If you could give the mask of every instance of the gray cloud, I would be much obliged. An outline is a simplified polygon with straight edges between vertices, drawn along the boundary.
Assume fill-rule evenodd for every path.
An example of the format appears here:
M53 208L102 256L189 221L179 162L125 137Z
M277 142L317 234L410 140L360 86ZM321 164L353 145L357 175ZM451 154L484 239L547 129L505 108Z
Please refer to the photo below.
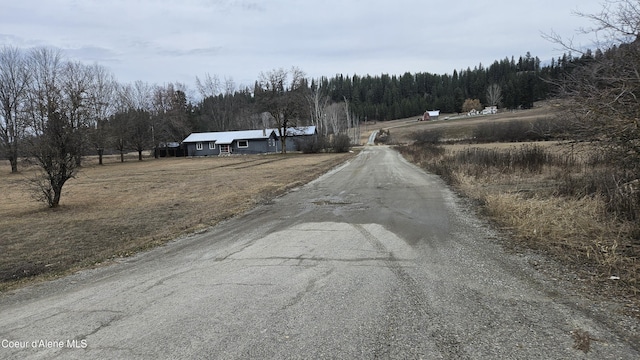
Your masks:
M78 48L64 48L62 49L67 56L86 62L92 62L105 63L105 65L109 65L106 63L121 62L124 61L119 58L119 54L113 50L105 48L90 46L85 46Z
M205 56L217 56L222 54L222 47L210 47L206 48L195 48L184 50L160 49L156 53L163 56L178 57L185 57L194 56L198 57Z
M559 55L555 45L541 38L540 33L554 31L568 38L587 22L571 14L576 9L589 13L600 11L599 4L577 0L540 0L534 3L509 0L496 0L490 3L467 0L458 1L455 6L440 2L417 0L331 0L310 2L287 0L258 1L254 0L110 0L59 0L54 2L35 0L23 0L5 4L0 18L0 43L26 47L52 46L61 48L71 57L85 61L105 63L122 82L138 80L161 83L177 80L192 82L195 77L208 73L231 77L238 83L252 83L260 72L279 67L298 66L312 76L332 76L336 74L368 74L415 72L450 73L455 69L486 65L506 57L523 55L528 51L544 60Z

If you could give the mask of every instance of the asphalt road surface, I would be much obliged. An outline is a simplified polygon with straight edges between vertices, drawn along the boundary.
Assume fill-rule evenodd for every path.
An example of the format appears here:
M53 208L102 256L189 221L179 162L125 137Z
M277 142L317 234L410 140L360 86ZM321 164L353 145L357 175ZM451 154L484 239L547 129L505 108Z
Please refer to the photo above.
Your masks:
M495 233L475 216L437 178L404 161L396 152L385 147L367 147L358 157L313 182L239 217L214 227L207 232L179 239L168 245L112 265L3 295L0 299L0 359L10 359L366 359L639 359L640 351L620 324L635 322L566 289L559 280L549 279L533 269L527 256L504 252Z

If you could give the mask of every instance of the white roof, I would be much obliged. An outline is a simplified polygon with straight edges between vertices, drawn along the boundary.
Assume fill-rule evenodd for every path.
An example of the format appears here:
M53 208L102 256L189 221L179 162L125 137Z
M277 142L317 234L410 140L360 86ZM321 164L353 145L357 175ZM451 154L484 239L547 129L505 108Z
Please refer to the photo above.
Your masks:
M184 143L205 142L214 142L218 144L231 144L234 140L257 139L268 139L274 131L277 137L279 133L278 129L266 129L264 130L247 130L237 131L215 132L193 133L183 140ZM287 136L293 136L314 135L316 132L316 126L304 126L300 127L291 127L287 128Z
M287 136L296 136L311 135L315 135L316 133L316 126L300 126L298 127L291 127L287 128L287 133L286 131ZM274 131L277 136L279 135L279 132L277 128L275 129L269 129L267 130Z
M193 133L183 140L183 142L210 142L214 141L218 144L231 144L234 140L257 139L268 139L273 131L271 128L266 130L249 130L237 131L215 132Z

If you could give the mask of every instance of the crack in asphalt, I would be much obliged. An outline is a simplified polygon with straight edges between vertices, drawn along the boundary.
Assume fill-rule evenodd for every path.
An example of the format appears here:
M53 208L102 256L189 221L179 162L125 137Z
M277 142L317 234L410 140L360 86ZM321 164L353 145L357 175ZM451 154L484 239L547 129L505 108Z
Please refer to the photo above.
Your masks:
M94 314L103 313L112 314L116 315L112 317L106 321L99 324L94 330L84 334L82 334L76 337L78 339L85 339L92 335L93 335L105 328L109 326L114 322L118 321L124 317L125 313L121 311L109 310L95 310L91 311L87 311L87 314Z
M288 302L279 309L282 311L287 310L292 307L300 303L305 296L313 291L316 287L317 282L331 275L335 270L335 268L331 267L318 276L315 276L309 280L304 290L299 292Z

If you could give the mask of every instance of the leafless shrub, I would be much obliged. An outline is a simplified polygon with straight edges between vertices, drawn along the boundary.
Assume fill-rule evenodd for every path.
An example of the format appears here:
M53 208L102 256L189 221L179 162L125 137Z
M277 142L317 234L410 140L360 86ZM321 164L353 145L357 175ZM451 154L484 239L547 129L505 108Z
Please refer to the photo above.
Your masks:
M345 134L340 134L333 137L331 146L332 146L333 151L337 153L342 153L349 152L351 148L351 140L349 136Z
M304 153L318 153L322 152L326 150L328 146L328 142L326 138L322 135L318 135L312 139L307 139L297 142L298 150Z

